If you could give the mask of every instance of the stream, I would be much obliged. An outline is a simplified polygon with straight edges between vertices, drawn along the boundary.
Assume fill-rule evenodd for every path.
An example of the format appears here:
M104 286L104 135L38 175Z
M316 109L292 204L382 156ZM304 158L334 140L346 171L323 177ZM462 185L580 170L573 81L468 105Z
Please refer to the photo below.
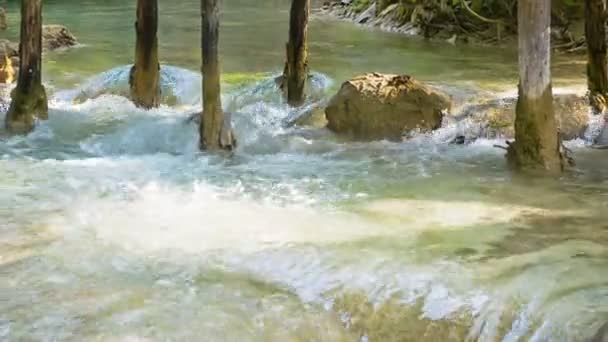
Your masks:
M28 136L0 137L0 341L168 341L587 341L608 321L608 151L588 148L589 140L567 141L577 164L559 179L518 176L508 171L500 140L479 139L465 146L448 143L466 127L448 124L433 134L419 134L404 142L348 142L321 128L287 127L284 122L298 113L284 103L273 79L282 70L289 4L287 0L223 1L221 39L224 108L231 111L239 146L232 155L209 155L198 151L198 127L187 118L201 108L199 0L160 1L160 48L164 105L149 111L138 109L124 96L133 52L135 0L44 0L44 22L64 24L79 38L80 47L44 54L44 82L49 93L50 117ZM315 73L308 107L331 97L345 79L364 72L407 73L446 90L462 103L476 103L480 98L514 92L517 82L517 52L512 48L473 47L426 41L373 30L314 14L310 23L311 67ZM556 55L554 81L557 91L585 91L584 62ZM18 3L9 2L9 39L18 39Z

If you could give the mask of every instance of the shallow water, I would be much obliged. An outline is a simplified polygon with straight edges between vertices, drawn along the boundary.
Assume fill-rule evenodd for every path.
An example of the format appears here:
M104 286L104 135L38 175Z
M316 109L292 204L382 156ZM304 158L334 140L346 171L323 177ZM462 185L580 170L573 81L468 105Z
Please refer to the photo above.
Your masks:
M284 127L285 120L295 115L281 100L271 78L281 69L287 12L287 1L225 1L222 37L225 107L236 113L233 118L240 146L232 156L210 156L197 151L197 128L186 119L200 107L197 1L161 2L161 43L163 67L163 88L171 103L150 111L139 110L123 97L132 46L132 3L113 1L45 1L45 21L68 24L84 46L45 56L45 82L52 92L50 119L29 136L0 140L0 340L130 340L363 341L519 341L580 341L590 337L608 318L608 152L586 149L584 141L569 142L578 166L559 179L520 178L507 171L502 150L492 147L502 141L480 140L463 147L446 143L466 126L448 125L435 134L417 136L405 143L345 143L324 130ZM512 91L516 73L514 51L429 43L365 29L315 16L311 24L311 63L316 73L313 102L327 98L344 78L363 71L409 72L448 90L464 102L473 102L493 91ZM581 65L557 58L556 84L583 88Z

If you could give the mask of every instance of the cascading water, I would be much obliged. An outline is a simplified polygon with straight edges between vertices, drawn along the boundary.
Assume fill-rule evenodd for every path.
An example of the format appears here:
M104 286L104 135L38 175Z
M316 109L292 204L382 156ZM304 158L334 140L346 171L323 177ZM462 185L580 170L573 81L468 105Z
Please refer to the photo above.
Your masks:
M608 164L605 152L584 147L598 132L600 118L594 118L585 139L566 142L578 165L559 179L520 178L506 171L502 139L484 134L474 117L455 115L433 134L414 134L404 142L347 142L323 129L293 125L297 118L328 100L344 78L367 71L409 72L455 96L457 115L488 99L512 98L516 69L509 53L434 45L313 18L311 25L311 65L316 71L308 103L299 111L284 105L273 74L263 73L282 64L284 42L287 1L224 1L222 48L225 69L256 73L255 80L223 85L223 105L232 115L239 146L232 156L216 156L198 152L198 126L190 117L201 109L199 64L198 34L199 1L161 2L161 58L189 69L162 64L163 106L149 111L138 109L127 98L128 65L132 50L124 35L132 30L132 6L120 0L84 0L77 3L92 22L75 19L72 2L45 3L45 20L67 23L87 46L70 52L45 54L45 82L51 91L50 118L27 137L0 137L0 340L79 340L124 341L166 340L253 341L585 341L608 320L608 240L606 203ZM556 92L574 92L558 85L574 83L564 66L556 69ZM464 145L450 144L458 135L467 137ZM278 5L285 17L276 16Z
M187 118L200 104L200 76L176 67L163 67L163 89L174 96L174 104L149 111L139 110L120 94L126 66L93 78L83 87L54 94L49 122L42 123L32 135L2 140L0 165L4 224L1 231L0 332L2 339L189 339L205 336L213 340L403 340L577 340L589 336L606 315L606 233L598 225L605 218L598 192L585 189L585 176L570 175L564 183L547 181L531 190L530 181L506 180L502 152L492 146L495 141L481 139L467 146L454 146L447 143L462 124L449 125L434 134L417 136L404 143L343 143L322 129L286 128L284 121L295 115L284 105L272 77L228 92L224 100L232 112L241 145L232 157L215 157L197 152L197 126ZM331 83L326 76L316 75L314 103L326 97ZM585 205L580 204L580 192L585 192Z

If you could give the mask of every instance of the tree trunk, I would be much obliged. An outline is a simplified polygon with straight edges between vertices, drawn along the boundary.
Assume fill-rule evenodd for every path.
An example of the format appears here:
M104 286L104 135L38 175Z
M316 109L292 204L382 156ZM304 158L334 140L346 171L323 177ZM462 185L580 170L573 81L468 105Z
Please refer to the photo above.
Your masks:
M8 27L6 15L6 11L4 7L0 7L0 30L6 30Z
M219 6L220 0L201 0L202 34L202 59L203 83L202 87L203 91L203 107L202 118L200 126L200 148L203 150L218 150L223 149L230 150L235 147L236 142L231 127L229 114L225 116L222 109L221 98L219 59L218 47L219 35Z
M534 170L555 173L561 172L563 168L563 159L560 152L561 143L558 134L553 108L553 101L550 65L550 38L551 0L519 0L518 7L519 53L519 71L520 75L519 94L516 110L515 133L515 142L510 145L508 151L508 159L511 165L517 169L524 170Z
M287 97L288 103L292 106L299 106L303 104L305 99L305 91L308 75L308 50L307 43L308 19L310 11L310 0L292 0L290 15L289 40L286 46L287 54L287 60L284 75L284 81L287 85Z
M585 0L585 29L588 51L588 59L587 70L590 101L592 108L599 113L603 112L606 108L606 101L608 98L608 79L607 56L606 33L605 24L606 0Z
M160 66L158 56L158 40L157 36L158 26L158 5L157 0L137 0L137 20L135 24L136 36L135 64L131 70L129 82L131 99L139 107L147 108L158 107L160 103Z
M20 56L20 66L17 85L12 94L12 99L5 123L7 130L12 133L24 134L33 130L35 123L35 119L48 119L48 103L45 89L41 82L42 27L42 0L22 0L21 7Z

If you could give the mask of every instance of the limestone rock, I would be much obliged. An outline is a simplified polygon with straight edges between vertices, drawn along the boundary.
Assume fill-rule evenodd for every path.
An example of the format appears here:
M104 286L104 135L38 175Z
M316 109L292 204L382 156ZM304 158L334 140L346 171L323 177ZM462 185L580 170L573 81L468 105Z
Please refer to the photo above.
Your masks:
M325 111L329 129L337 133L359 140L376 140L385 139L397 141L402 139L404 133L414 130L428 132L436 129L441 126L444 111L449 110L451 106L451 99L446 95L425 85L409 76L372 73L356 77L344 83L339 91L330 101Z
M470 116L473 121L480 125L480 137L489 138L495 138L512 139L514 136L514 130L516 98L505 98L492 100L481 104L472 105L468 108L464 109L464 116ZM568 140L582 138L589 125L590 119L589 115L590 111L590 107L587 98L574 94L558 94L554 96L554 111L562 138Z
M62 48L65 48L74 46L77 44L77 40L75 36L64 26L60 25L43 25L43 48L50 51Z

